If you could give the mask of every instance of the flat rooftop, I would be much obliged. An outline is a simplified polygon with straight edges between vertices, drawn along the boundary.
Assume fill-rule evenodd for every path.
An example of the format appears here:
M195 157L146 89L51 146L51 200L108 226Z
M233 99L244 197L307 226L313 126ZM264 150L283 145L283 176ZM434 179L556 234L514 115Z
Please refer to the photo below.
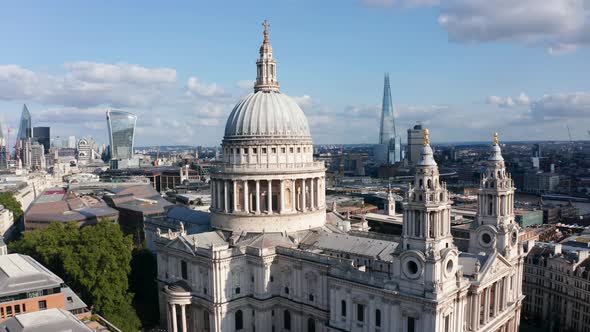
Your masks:
M67 310L54 308L46 310L28 313L24 313L13 317L0 324L0 332L34 332L45 331L68 332L92 332L93 330L88 327Z
M38 289L45 289L59 287L63 282L63 280L45 267L29 256L18 254L0 255L0 296L6 296L10 295Z

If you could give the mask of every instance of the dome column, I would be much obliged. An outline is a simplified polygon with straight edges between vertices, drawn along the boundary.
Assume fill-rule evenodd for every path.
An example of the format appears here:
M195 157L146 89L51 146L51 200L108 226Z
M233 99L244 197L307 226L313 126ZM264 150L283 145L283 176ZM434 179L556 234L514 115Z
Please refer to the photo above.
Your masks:
M315 210L315 195L316 189L315 191L315 186L314 182L315 178L311 178L310 181L310 210Z
M300 181L302 182L301 189L302 196L301 203L301 211L304 212L307 210L306 207L306 180L305 178Z
M238 195L237 186L237 181L234 180L232 181L233 185L233 194L232 192L233 201L232 212L234 212L234 213L238 210L237 207L237 203L239 199Z
M260 197L261 199L260 192L260 180L256 180L256 194L255 192L256 198L256 214L260 214Z
M292 179L291 182L291 196L292 194L291 201L291 210L294 212L298 211L297 210L296 205L297 205L296 186L295 181L297 180Z
M273 214L272 205L272 180L268 180L267 182L268 182L267 201L267 212L270 216L271 215Z
M279 214L283 214L285 209L284 198L285 200L284 189L284 180L279 180L280 184L279 199Z
M229 208L228 207L228 185L227 180L223 180L224 192L224 212L227 213L228 213Z
M222 210L223 206L222 205L223 202L221 196L222 192L221 187L221 181L217 180L215 181L216 187L216 195L217 193L216 200L216 206L218 210Z
M248 181L246 180L244 181L243 182L243 210L246 214L249 213L249 209L248 194Z

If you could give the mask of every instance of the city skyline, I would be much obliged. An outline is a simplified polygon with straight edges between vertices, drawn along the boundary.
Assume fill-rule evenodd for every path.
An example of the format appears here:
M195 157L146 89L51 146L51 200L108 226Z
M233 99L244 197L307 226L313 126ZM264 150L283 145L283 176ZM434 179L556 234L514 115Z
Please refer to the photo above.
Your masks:
M437 142L484 141L495 131L499 131L505 141L549 139L569 140L567 125L574 139L587 139L590 125L590 86L584 76L590 65L584 60L589 53L583 39L576 37L588 30L587 11L581 2L549 2L542 4L527 0L500 6L503 1L476 1L468 9L462 1L409 1L368 0L348 3L324 3L310 12L311 3L267 4L263 14L238 2L234 6L177 4L170 6L149 4L119 8L113 16L108 4L92 4L83 8L75 4L58 3L48 7L14 3L1 14L3 28L0 32L6 50L0 57L0 112L6 127L11 126L14 140L22 103L28 103L34 126L51 126L53 135L82 137L90 134L102 143L109 140L103 112L112 107L137 113L137 146L166 143L211 146L220 141L224 123L236 101L250 91L256 75L250 66L256 61L248 45L261 42L255 32L263 19L269 18L271 34L276 40L276 57L281 67L277 80L287 82L282 89L293 96L309 118L312 136L317 144L372 143L378 140L383 73L390 72L392 95L398 131L403 132L418 120L437 132ZM29 23L24 28L21 23L24 16ZM499 20L502 15L511 19Z

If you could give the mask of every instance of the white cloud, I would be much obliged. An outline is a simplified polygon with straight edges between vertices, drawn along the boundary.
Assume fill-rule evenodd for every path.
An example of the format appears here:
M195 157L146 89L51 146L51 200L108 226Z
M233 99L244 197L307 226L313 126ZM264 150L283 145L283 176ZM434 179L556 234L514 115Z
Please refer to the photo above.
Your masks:
M590 2L586 0L446 0L443 4L438 20L440 25L447 31L451 40L459 42L488 42L505 40L518 42L528 46L542 45L547 47L550 53L556 55L574 51L577 46L590 42L588 35L590 31Z
M521 92L515 99L517 104L526 106L530 105L530 97L523 92Z
M187 82L186 87L188 93L194 96L211 97L220 96L224 96L225 92L223 88L216 83L206 84L202 82L196 77L190 77Z
M255 82L255 80L240 80L236 82L236 86L240 89L245 90L252 90L254 86Z
M304 110L314 105L314 100L308 95L305 95L297 97L292 97L294 100L298 105L300 107Z
M522 91L518 96L514 97L509 96L507 97L502 97L493 95L488 97L485 103L496 106L503 108L508 108L516 106L530 106L531 101L529 96Z
M582 118L586 119L590 118L590 92L576 92L572 93L563 93L550 95L546 95L531 104L531 114L534 120L576 119Z
M66 73L61 76L51 75L35 72L17 65L0 65L0 99L9 101L22 100L35 102L48 105L59 105L75 107L89 107L101 105L108 105L116 107L150 107L156 104L164 102L166 95L166 90L172 88L176 80L176 70L167 68L157 68L151 69L135 65L121 64L112 65L89 62L75 62L65 64Z
M63 66L68 70L71 77L79 81L102 83L123 82L140 85L143 84L168 84L176 82L176 70L168 68L155 68L151 69L131 64L108 64L83 61L67 63Z
M510 97L506 97L506 98L493 95L487 98L486 102L489 104L505 108L508 108L514 106L515 104L512 98Z

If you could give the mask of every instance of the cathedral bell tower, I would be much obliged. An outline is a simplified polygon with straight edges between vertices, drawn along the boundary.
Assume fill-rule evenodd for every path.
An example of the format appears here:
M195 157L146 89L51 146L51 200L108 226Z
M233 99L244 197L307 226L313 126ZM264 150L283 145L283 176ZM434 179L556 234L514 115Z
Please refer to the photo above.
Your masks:
M440 181L438 168L433 156L433 152L429 142L429 130L424 129L424 144L421 151L421 157L416 166L416 171L413 184L410 184L404 208L404 221L402 239L405 249L414 249L426 252L432 249L438 252L453 245L450 225L450 203L445 183Z
M493 142L480 183L480 187L478 193L478 210L476 220L474 224L476 228L475 232L472 232L470 239L470 252L482 252L490 253L497 251L505 257L511 256L511 254L517 254L518 232L518 226L515 222L514 213L514 183L510 176L506 171L504 162L499 144L498 134L495 133Z
M429 140L429 130L424 129L424 142L419 160L416 166L414 181L409 187L404 204L404 219L401 243L396 254L399 255L399 273L410 292L420 292L428 294L433 298L438 298L448 291L456 289L456 273L458 265L458 251L453 242L453 238L451 234L451 221L450 217L451 205L445 183L440 181L438 168L433 156L433 152Z

